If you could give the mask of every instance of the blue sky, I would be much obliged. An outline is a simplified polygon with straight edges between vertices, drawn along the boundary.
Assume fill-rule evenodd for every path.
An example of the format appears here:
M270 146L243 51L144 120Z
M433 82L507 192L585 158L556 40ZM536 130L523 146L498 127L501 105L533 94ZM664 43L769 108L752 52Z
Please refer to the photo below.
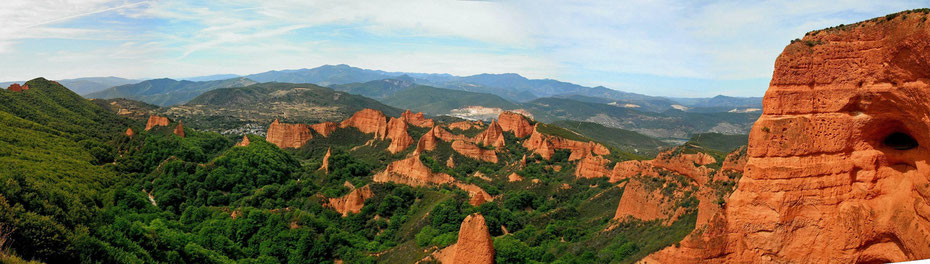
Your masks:
M547 78L652 95L687 97L705 97L720 94L736 96L761 96L767 88L775 58L789 41L811 30L855 22L903 10L930 6L930 1L875 1L853 0L813 1L368 1L213 1L5 0L0 6L0 80L25 80L40 76L55 79L98 76L134 78L185 77L227 73L246 74L285 69L310 68L326 64L346 64L367 69L464 75L484 73L518 73L530 78Z

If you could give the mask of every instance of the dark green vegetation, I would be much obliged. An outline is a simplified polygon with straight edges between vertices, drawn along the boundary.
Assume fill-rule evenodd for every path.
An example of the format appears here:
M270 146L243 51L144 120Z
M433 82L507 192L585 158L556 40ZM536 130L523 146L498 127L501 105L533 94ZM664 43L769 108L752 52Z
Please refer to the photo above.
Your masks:
M409 76L401 76L401 77L390 79L377 80L363 83L353 83L328 86L331 88L338 91L342 91L380 100L391 96L399 92L410 88L417 85Z
M242 77L231 79L199 82L185 81L179 81L168 78L148 80L133 84L129 84L118 86L85 95L88 98L96 98L103 99L122 98L131 99L162 106L168 106L186 103L188 101L207 91L222 88L248 86L256 82Z
M718 133L704 133L702 134L694 134L687 144L700 146L720 152L727 153L731 152L742 146L748 145L749 135L726 135Z
M397 107L436 115L443 114L448 114L451 110L478 105L491 108L499 108L507 110L520 108L520 106L495 95L491 94L461 91L423 86L416 86L396 93L382 101L385 103Z

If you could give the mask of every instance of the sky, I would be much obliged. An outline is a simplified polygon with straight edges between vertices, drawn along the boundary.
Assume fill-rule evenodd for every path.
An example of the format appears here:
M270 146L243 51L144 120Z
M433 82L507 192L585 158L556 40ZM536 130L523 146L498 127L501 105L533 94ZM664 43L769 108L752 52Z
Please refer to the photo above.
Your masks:
M809 31L864 20L899 11L930 6L930 0L730 1L672 1L668 0L598 1L350 1L299 1L289 0L255 1L223 0L216 1L4 0L0 2L0 81L26 80L41 76L52 79L104 76L113 76L136 79L189 77L217 74L248 74L274 70L312 68L327 64L347 64L356 67L396 72L447 73L461 76L484 73L517 73L529 78L552 79L651 95L681 97L708 97L720 94L734 96L762 96L769 83L776 57L789 42Z

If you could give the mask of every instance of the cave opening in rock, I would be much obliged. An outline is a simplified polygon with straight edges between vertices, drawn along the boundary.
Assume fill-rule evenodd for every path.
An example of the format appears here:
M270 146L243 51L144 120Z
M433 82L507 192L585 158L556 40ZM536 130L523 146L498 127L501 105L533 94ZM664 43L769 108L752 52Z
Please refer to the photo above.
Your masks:
M892 148L898 150L909 150L918 147L918 142L914 138L907 134L899 132L895 132L887 136L884 140L884 145Z

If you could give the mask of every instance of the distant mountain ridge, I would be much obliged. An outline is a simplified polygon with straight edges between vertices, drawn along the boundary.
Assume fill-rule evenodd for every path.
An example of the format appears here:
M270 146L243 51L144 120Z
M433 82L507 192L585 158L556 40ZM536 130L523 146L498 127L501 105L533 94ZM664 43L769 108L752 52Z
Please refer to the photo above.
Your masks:
M242 87L255 84L255 81L242 77L237 77L231 79L208 81L188 81L184 80L180 81L167 78L147 80L139 83L123 85L114 87L101 91L85 95L88 98L105 99L122 98L131 99L162 106L168 106L182 104L196 97L205 92L221 88L238 87Z

